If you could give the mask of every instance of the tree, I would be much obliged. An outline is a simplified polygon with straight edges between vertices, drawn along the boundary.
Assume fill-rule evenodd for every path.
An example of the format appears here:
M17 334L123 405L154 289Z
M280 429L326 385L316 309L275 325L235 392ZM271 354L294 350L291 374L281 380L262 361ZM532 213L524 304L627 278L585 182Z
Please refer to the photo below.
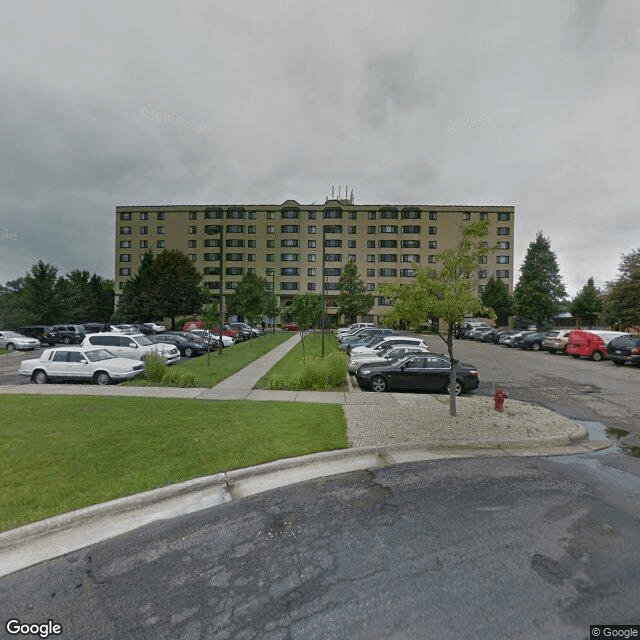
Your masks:
M235 314L243 317L251 323L254 323L266 315L268 284L267 280L254 273L246 273L238 285L233 296L228 299L228 310L230 314Z
M595 324L602 310L602 294L595 286L593 277L589 277L587 282L582 289L573 299L569 306L571 313L577 320L578 325L586 323L590 329Z
M113 282L84 270L73 270L62 278L59 283L61 290L61 296L67 309L65 313L65 319L70 322L82 323L86 322L103 321L111 318L113 314L113 305L114 295Z
M301 333L301 339L303 354L303 360L306 358L304 341L305 333L320 320L324 312L323 298L316 294L309 293L307 294L295 296L287 309L287 316L297 324Z
M508 317L512 314L513 298L509 291L508 287L502 280L491 275L481 296L481 301L485 307L493 309L496 315L496 322L498 326L506 326L508 322Z
M490 251L482 240L487 236L488 226L486 221L463 226L461 239L456 249L442 252L438 257L442 267L440 271L418 269L413 283L404 285L388 284L380 286L381 293L392 301L392 309L386 319L397 325L401 320L418 330L426 321L432 322L433 328L446 344L451 364L449 391L450 397L450 414L455 416L457 411L456 400L457 372L458 360L455 359L453 349L453 334L455 325L461 323L468 315L494 317L493 310L485 308L476 292L477 282L469 276L476 271L480 258ZM437 324L433 320L443 319L447 325L446 336L441 333Z
M116 312L116 319L123 321L138 321L143 322L157 320L158 314L154 291L156 285L154 269L154 254L148 250L142 257L137 273L124 284Z
M374 297L366 292L366 286L359 274L355 262L348 262L345 266L339 279L338 284L340 292L337 298L339 312L345 315L349 324L356 322L358 316L364 315L370 311L374 303Z
M58 268L50 264L46 264L40 259L24 277L23 286L19 295L19 303L29 318L29 322L33 323L40 322L48 324L60 322L62 316L66 311L66 306L63 301L62 288L59 282L58 273Z
M562 299L566 297L566 291L559 270L555 253L551 250L550 241L539 232L534 240L530 243L522 266L520 270L520 279L514 290L513 300L514 313L540 325L549 324L558 311L558 306Z
M607 283L607 291L605 297L605 311L609 324L627 328L640 326L640 248L622 256L621 262L618 271L620 275L615 281Z

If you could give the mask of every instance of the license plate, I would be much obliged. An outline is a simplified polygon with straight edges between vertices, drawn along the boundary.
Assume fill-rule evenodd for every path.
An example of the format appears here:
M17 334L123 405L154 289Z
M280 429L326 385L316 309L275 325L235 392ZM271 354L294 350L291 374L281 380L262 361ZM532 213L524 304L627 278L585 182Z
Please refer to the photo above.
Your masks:
M613 352L617 355L621 355L622 353L622 351L620 350L616 350Z

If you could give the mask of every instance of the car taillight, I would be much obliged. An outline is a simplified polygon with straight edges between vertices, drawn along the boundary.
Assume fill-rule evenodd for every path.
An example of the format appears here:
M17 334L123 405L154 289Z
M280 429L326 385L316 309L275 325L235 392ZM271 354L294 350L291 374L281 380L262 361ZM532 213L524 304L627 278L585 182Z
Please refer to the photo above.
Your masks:
M630 352L634 355L640 355L640 347L636 347Z
M478 375L478 372L476 370L472 370L470 373L470 374L472 377L476 377L477 379Z

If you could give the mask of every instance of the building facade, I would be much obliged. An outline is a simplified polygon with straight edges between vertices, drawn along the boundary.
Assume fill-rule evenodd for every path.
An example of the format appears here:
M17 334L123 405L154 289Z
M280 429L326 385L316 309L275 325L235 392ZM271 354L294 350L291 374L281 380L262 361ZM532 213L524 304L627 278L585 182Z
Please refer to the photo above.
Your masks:
M480 294L491 274L502 279L513 291L514 222L515 210L513 206L365 205L355 205L352 199L329 199L323 204L304 205L290 199L280 205L260 204L116 206L115 289L117 298L126 280L137 273L142 256L148 251L158 253L165 249L178 249L185 253L203 275L203 284L216 294L231 295L246 272L253 272L267 280L283 307L299 294L324 292L329 315L337 315L338 281L346 262L356 262L359 274L376 300L367 320L378 321L388 311L389 301L380 295L378 285L384 283L410 283L418 268L438 268L437 254L457 246L464 225L481 220L489 221L488 246L497 248L482 259L476 273L469 274Z

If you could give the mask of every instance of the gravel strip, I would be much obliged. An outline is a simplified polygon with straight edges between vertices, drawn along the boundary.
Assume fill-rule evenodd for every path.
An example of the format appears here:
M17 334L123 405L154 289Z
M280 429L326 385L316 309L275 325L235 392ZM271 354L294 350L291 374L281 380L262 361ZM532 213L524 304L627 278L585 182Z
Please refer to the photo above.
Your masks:
M380 446L404 443L415 443L435 441L517 441L562 435L574 431L580 426L576 423L542 407L507 399L503 413L495 411L493 398L484 397L459 397L457 403L457 417L449 415L449 398L445 395L422 398L418 406L388 406L344 405L344 412L346 417L348 438L352 447Z

